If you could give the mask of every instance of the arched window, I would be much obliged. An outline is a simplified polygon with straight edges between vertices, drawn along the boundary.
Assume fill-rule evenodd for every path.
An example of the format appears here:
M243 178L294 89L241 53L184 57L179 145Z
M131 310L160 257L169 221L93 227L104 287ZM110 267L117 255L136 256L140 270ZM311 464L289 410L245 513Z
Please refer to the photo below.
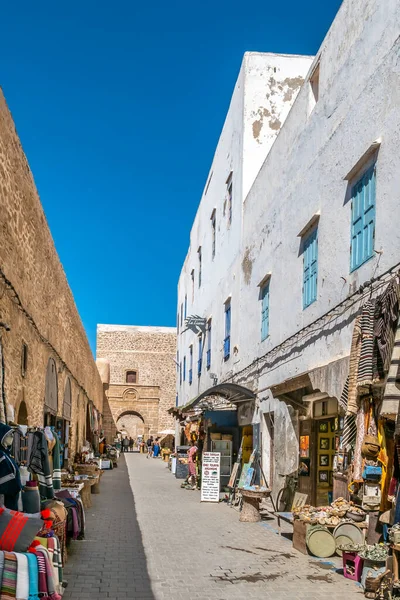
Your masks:
M56 364L53 358L49 358L46 375L45 392L45 412L49 412L52 414L57 415L58 405L58 392L57 373Z
M131 370L126 372L126 383L135 384L137 383L137 371L133 370Z
M63 418L66 420L70 421L71 419L72 398L71 393L71 387L70 378L68 377L66 381L64 393L63 410Z

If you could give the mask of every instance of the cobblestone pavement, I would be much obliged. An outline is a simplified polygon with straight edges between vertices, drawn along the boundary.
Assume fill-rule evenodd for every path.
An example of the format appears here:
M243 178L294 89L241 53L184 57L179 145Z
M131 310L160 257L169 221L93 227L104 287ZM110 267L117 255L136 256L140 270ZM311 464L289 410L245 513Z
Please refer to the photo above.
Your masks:
M100 495L93 497L93 507L87 511L87 541L73 543L72 554L66 569L69 586L64 596L65 600L79 600L107 598L141 600L221 600L289 598L293 600L343 600L361 599L363 595L359 586L335 572L335 565L329 560L318 560L295 551L288 539L277 535L275 520L255 524L239 523L239 513L223 504L201 504L199 492L180 489L181 481L174 478L162 462L137 454L128 454L120 459L118 468L103 475Z

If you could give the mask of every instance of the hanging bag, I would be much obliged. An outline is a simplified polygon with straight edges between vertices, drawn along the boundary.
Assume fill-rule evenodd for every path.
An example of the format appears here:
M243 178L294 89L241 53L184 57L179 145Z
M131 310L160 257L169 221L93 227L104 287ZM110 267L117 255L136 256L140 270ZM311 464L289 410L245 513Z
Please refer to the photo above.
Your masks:
M367 434L364 438L361 450L362 457L369 459L374 460L378 457L380 450L380 444L378 438L375 436Z

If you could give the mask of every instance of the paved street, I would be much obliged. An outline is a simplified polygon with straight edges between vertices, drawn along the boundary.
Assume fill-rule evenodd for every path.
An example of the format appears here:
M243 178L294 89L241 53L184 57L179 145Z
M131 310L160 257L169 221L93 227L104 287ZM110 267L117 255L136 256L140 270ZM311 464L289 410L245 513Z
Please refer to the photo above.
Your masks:
M101 494L93 497L93 507L87 511L87 540L73 543L66 571L69 586L64 596L65 600L100 599L104 598L142 600L187 600L191 598L206 600L262 599L288 597L294 600L340 599L350 600L363 597L360 588L336 573L332 563L305 556L292 549L291 542L275 533L275 521L253 524L239 523L239 513L223 504L200 504L199 493L181 489L179 483L159 460L149 460L137 453L121 455L118 468L104 474L101 485Z

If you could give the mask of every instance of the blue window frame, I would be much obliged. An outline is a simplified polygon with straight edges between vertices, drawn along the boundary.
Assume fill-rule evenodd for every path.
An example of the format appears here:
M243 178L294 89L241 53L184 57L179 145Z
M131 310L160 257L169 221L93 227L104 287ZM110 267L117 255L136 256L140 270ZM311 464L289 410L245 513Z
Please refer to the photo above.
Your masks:
M202 282L202 250L201 245L198 249L198 259L199 263L198 282L198 286L200 289Z
M189 349L189 383L191 386L193 379L193 346L190 346Z
M206 365L207 369L210 369L211 365L211 340L212 322L210 318L207 324L207 346Z
M269 333L269 291L270 289L268 281L261 289L261 341L263 341L268 337Z
M176 407L180 406L179 405L179 398L177 393L176 395Z
M183 361L183 381L187 380L186 379L186 356L184 356Z
M198 377L200 377L202 369L202 360L203 346L203 342L202 335L200 335L198 341Z
M374 253L375 225L376 183L376 166L374 163L352 187L351 192L352 203L351 236L351 257L350 268L352 272L372 257Z
M181 303L180 310L180 324L182 328L183 322L183 303Z
M180 381L180 385L182 385L182 363L181 361L179 367Z
M305 308L312 304L317 299L317 286L318 264L318 228L314 228L303 240L303 308Z
M224 360L228 360L230 356L230 345L231 323L231 302L229 301L225 303L225 327L224 350Z

